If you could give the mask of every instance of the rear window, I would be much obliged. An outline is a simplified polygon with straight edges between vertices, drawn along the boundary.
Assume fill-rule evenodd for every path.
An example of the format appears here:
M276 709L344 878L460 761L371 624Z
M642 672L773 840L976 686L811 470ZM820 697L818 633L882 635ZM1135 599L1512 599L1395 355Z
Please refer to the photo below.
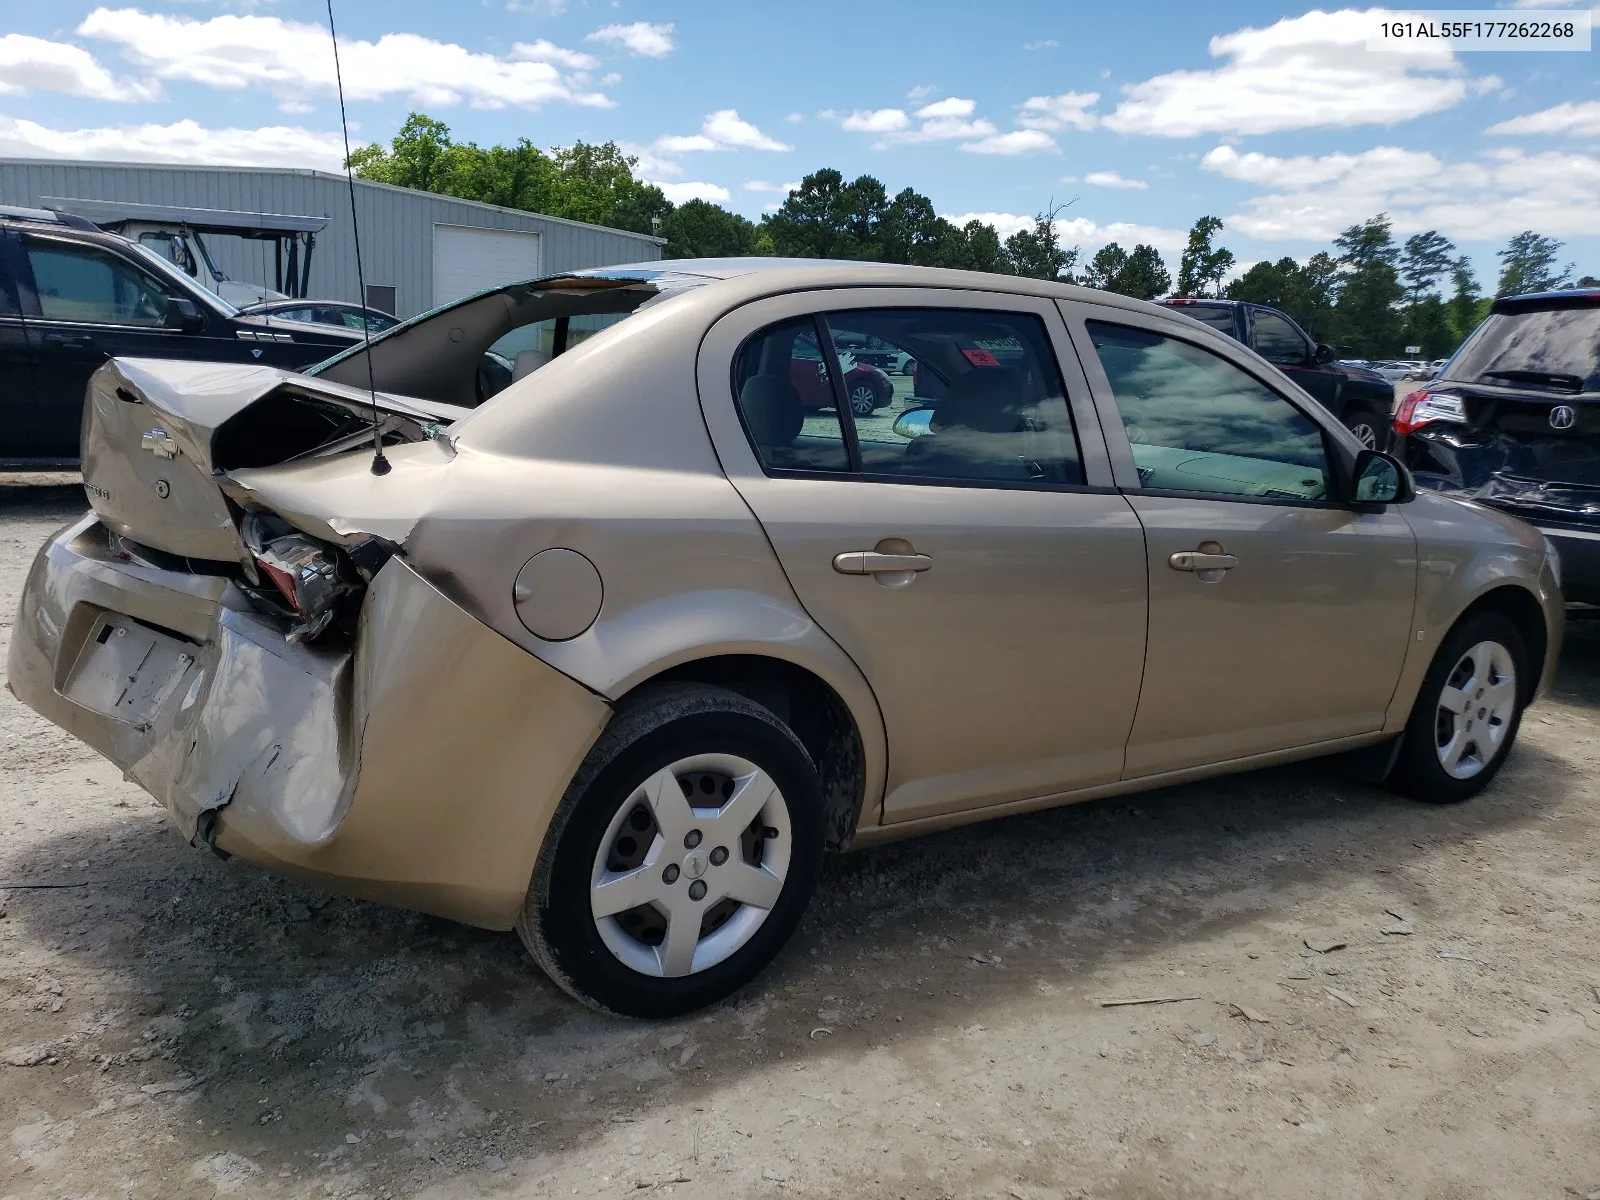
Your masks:
M1564 391L1600 391L1600 305L1493 314L1485 320L1447 366L1444 380L1467 383L1479 382L1499 386L1551 386Z
M1233 308L1227 306L1187 304L1169 306L1175 311L1201 322L1231 337L1235 331L1235 320Z

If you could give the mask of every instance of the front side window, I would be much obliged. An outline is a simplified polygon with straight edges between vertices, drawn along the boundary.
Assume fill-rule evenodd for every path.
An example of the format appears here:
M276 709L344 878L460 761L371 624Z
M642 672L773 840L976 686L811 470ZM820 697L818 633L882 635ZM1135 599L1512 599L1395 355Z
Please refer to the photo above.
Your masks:
M42 318L46 319L101 324L163 326L168 322L168 293L150 277L111 252L96 247L29 238L24 242L34 278Z
M805 470L825 423L829 439L853 436L860 453L853 467L868 476L926 483L948 482L1052 486L1083 484L1084 475L1065 391L1043 323L1033 315L952 309L872 309L840 312L786 323L758 334L742 351L735 379L740 407L765 466ZM778 363L787 363L786 403L810 414L794 445L771 443L771 437L795 426L793 418L777 427L762 416L753 417L745 389L756 375L779 376ZM776 336L784 347L774 351L758 350ZM756 369L756 355L770 353L770 365ZM756 384L761 394L777 385Z
M1308 349L1305 340L1300 333L1289 321L1279 314L1263 310L1255 310L1253 317L1253 339L1257 353L1273 364L1297 366L1305 364L1308 357Z
M1106 374L1131 448L1141 486L1145 489L1303 500L1327 499L1330 474L1320 428L1285 399L1221 356L1184 341L1135 328L1090 320L1087 329Z

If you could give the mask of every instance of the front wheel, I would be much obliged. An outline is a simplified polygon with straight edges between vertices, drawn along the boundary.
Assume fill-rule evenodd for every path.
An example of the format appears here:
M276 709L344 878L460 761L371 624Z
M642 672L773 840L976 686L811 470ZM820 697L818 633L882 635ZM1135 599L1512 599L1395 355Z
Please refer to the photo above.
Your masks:
M632 1017L673 1017L723 999L749 982L772 960L793 933L815 886L823 845L821 791L815 766L794 734L768 710L724 689L676 684L643 696L618 714L586 759L552 823L517 928L528 950L558 985L596 1008Z
M858 417L871 417L881 405L878 390L868 383L860 382L851 386L849 397L851 411Z
M1528 692L1525 683L1530 670L1524 641L1514 623L1502 613L1482 610L1458 624L1446 638L1427 673L1408 722L1393 781L1398 789L1421 800L1442 803L1458 802L1477 794L1493 779L1504 762L1517 733Z

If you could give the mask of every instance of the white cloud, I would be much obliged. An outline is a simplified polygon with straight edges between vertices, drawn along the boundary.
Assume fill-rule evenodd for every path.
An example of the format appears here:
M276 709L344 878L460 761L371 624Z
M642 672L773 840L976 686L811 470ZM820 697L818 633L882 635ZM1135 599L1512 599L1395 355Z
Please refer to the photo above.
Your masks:
M1054 132L1067 127L1083 130L1091 129L1099 118L1090 111L1101 97L1098 92L1081 93L1070 91L1062 94L1031 97L1021 105L1018 123L1021 127Z
M1181 137L1203 133L1252 134L1317 127L1392 124L1451 107L1469 94L1466 75L1448 46L1419 46L1403 51L1372 53L1365 46L1383 10L1343 10L1333 12L1313 11L1260 29L1248 27L1210 39L1209 52L1225 64L1213 70L1182 70L1160 75L1125 88L1125 97L1104 123L1116 132Z
M58 130L29 121L0 116L0 156L150 162L295 167L340 171L343 163L343 143L338 133L312 131L298 126L208 129L189 119L167 125L149 124Z
M912 118L906 118L903 122L895 121L894 126L884 132L874 146L879 149L896 144L910 144L946 141L965 141L988 138L999 132L989 120L971 120L977 103L969 98L950 97L921 107L911 116L922 123L911 129ZM900 110L879 110L877 115L887 121L894 120L884 114L896 113L905 118Z
M757 193L775 193L785 195L800 188L802 182L796 181L779 184L775 184L767 181L755 180L746 182L743 186L745 190Z
M13 33L0 36L0 94L25 95L33 91L46 91L87 98L121 102L161 99L161 89L155 81L118 80L88 52L77 46Z
M731 192L725 187L709 182L673 182L649 181L662 190L666 198L675 205L696 199L721 204L731 199Z
M598 66L598 59L586 53L561 47L545 39L539 39L531 43L516 42L512 47L509 57L516 61L546 62L573 70L588 70Z
M267 16L221 15L201 21L186 16L100 8L90 13L78 28L79 35L115 43L131 61L160 79L188 81L227 91L266 90L287 103L303 104L307 94L332 94L336 86L330 39L324 27ZM552 101L607 108L613 103L601 93L582 90L550 61L527 61L468 51L459 45L405 33L383 35L378 41L340 40L340 55L346 95L357 100L376 100L399 96L436 109L465 101L479 108L536 107Z
M1020 129L1002 133L993 134L974 141L962 143L960 149L973 153L1009 156L1048 152L1059 152L1059 148L1052 137L1043 131L1032 129Z
M844 117L840 122L841 128L849 132L886 133L898 131L907 128L910 123L910 117L902 110L895 107L876 110L857 110Z
M1058 48L1060 44L1059 40L1054 38L1048 38L1035 41L1025 42L1022 47L1026 51L1036 51L1046 49Z
M1562 103L1551 108L1503 121L1488 128L1487 133L1501 135L1546 134L1564 134L1585 137L1600 137L1600 101Z
M1475 161L1447 162L1430 153L1383 146L1358 153L1280 158L1219 146L1200 160L1204 169L1274 190L1247 201L1240 212L1225 217L1227 228L1264 240L1329 240L1345 228L1378 212L1388 212L1400 236L1432 228L1457 241L1499 239L1529 228L1557 237L1600 235L1600 159L1583 154L1552 151L1536 154L1510 149L1495 150Z
M1083 177L1084 182L1094 186L1118 189L1145 189L1149 186L1145 181L1126 178L1113 170L1090 172Z
M788 152L792 147L773 138L759 130L756 126L742 119L734 108L711 112L704 119L699 133L691 135L667 135L657 139L654 145L656 149L666 154L737 149L749 149L777 152Z
M939 90L937 86L932 84L922 84L912 87L907 94L907 99L913 103L919 103L925 100Z
M795 124L801 123L806 119L803 113L796 111L788 113L785 119L788 123Z
M676 47L671 35L674 29L674 24L653 24L645 22L637 22L629 24L612 24L596 30L587 36L586 40L620 45L635 55L647 57L663 57L672 52Z
M1180 253L1187 241L1187 231L1123 222L1099 223L1089 218L1058 219L1056 225L1057 243L1066 248L1081 247L1086 255L1114 240L1127 249L1142 243L1149 244L1166 253ZM945 214L946 219L960 227L975 219L994 226L1002 239L1022 230L1034 228L1035 218L1031 216L1002 212L970 212L961 214Z

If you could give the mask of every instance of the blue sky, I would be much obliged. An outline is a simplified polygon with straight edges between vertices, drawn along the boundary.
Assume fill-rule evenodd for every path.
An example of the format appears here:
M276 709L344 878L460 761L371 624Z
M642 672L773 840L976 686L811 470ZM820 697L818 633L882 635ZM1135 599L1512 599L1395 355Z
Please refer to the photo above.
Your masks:
M893 191L913 185L948 216L982 215L1008 232L1049 201L1072 201L1061 230L1066 244L1152 241L1175 263L1185 229L1204 212L1225 218L1224 243L1244 262L1322 250L1338 228L1385 209L1401 234L1436 227L1470 253L1491 285L1494 249L1525 227L1562 239L1580 272L1600 274L1600 54L1367 50L1365 40L1383 13L1268 4L846 3L818 0L802 7L656 0L465 0L453 4L336 0L354 141L387 140L412 108L447 121L458 138L486 144L525 136L540 146L615 139L641 157L641 172L678 200L700 194L756 218L805 173L823 166L876 175ZM61 0L49 5L9 5L0 28L0 155L338 167L338 122L322 5L301 0L248 3L161 0L123 8Z

